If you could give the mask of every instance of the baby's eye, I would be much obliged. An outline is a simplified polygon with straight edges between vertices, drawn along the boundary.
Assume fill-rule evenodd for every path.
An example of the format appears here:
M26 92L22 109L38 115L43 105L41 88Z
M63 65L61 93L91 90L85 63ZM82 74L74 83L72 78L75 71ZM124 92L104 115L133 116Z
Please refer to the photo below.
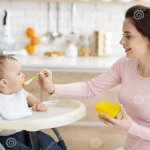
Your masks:
M21 75L21 71L20 73L19 71L18 76Z

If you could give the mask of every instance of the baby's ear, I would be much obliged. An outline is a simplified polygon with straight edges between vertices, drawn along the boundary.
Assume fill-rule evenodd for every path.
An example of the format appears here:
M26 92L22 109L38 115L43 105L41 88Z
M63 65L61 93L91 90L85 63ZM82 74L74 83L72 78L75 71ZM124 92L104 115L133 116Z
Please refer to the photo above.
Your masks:
M5 88L8 84L8 81L5 79L1 79L0 82L0 86Z

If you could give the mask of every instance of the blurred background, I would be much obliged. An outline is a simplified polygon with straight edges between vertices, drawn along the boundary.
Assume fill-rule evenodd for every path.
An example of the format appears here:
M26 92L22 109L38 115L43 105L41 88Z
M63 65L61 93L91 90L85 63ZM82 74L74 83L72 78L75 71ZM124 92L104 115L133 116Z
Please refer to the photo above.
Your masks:
M0 0L0 54L15 54L21 63L27 79L30 78L36 74L43 68L47 68L53 70L53 83L66 83L82 81L87 81L99 75L111 67L115 61L124 56L125 54L123 49L119 42L122 36L122 27L125 11L131 6L137 4L142 4L150 7L150 0L62 0L58 1L52 0ZM66 141L69 150L114 150L118 147L123 145L125 138L125 132L105 126L98 118L95 109L95 103L99 101L103 101L118 102L117 96L119 88L118 86L97 97L87 100L80 100L86 105L87 111L87 116L81 120L77 122L64 127L59 128L62 132ZM51 100L51 98L39 88L36 82L34 82L27 87L27 90L34 94L42 101ZM45 130L46 133L53 134L50 130ZM138 16L144 14L135 14Z
M119 41L122 35L122 23L124 19L124 14L127 9L131 6L135 4L142 4L149 5L149 0L100 0L62 0L57 2L53 0L40 0L31 0L33 1L25 0L0 0L0 17L1 21L0 32L2 37L3 28L4 10L8 11L7 21L12 36L15 40L15 50L20 50L26 47L27 44L29 44L29 38L27 38L26 31L28 28L32 28L31 33L33 29L36 35L41 38L40 43L35 49L35 53L38 53L48 51L65 51L64 47L67 41L71 39L71 43L75 43L78 48L82 45L87 45L90 49L92 51L96 50L97 46L98 48L102 47L104 52L114 55L123 55L122 47L119 45ZM55 41L44 39L44 35L49 32L55 37L57 37ZM99 39L104 40L104 43L100 42ZM99 38L97 42L95 38ZM87 54L82 55L89 55L87 51ZM59 32L61 35L58 36Z

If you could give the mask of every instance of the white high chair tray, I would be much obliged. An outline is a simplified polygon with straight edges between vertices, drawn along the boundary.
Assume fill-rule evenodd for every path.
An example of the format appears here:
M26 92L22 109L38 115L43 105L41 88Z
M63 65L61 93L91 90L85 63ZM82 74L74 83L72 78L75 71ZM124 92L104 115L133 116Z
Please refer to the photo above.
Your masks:
M48 107L48 111L44 112L41 112L33 111L33 115L27 118L22 119L13 121L1 120L0 121L0 129L17 130L22 130L35 131L43 129L52 128L54 128L67 125L72 123L82 118L86 115L86 109L83 103L79 101L75 100L59 100L59 102L51 103L53 102L47 101L43 103L46 103Z

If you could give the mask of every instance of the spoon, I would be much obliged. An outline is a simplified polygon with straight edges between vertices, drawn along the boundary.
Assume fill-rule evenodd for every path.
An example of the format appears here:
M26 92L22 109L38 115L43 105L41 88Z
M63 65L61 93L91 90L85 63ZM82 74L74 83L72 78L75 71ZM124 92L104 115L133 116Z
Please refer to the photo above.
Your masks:
M28 80L22 83L22 85L23 87L29 84L33 81L37 79L39 76L39 74L36 75Z
M48 9L48 17L47 30L48 30L46 34L45 32L44 36L43 34L41 38L43 43L48 44L52 43L54 41L54 37L52 33L50 31L50 2L47 3Z
M62 36L63 35L59 32L60 18L60 6L58 2L56 4L56 13L57 11L56 20L56 30L53 34L54 39L55 38L58 38Z
M75 21L76 11L76 5L77 4L73 3L71 5L71 30L70 34L75 34L74 29L75 25Z
M23 87L30 84L31 82L39 78L39 73L37 74L28 80L22 83L22 85ZM43 72L46 78L47 76L49 75L45 72Z

